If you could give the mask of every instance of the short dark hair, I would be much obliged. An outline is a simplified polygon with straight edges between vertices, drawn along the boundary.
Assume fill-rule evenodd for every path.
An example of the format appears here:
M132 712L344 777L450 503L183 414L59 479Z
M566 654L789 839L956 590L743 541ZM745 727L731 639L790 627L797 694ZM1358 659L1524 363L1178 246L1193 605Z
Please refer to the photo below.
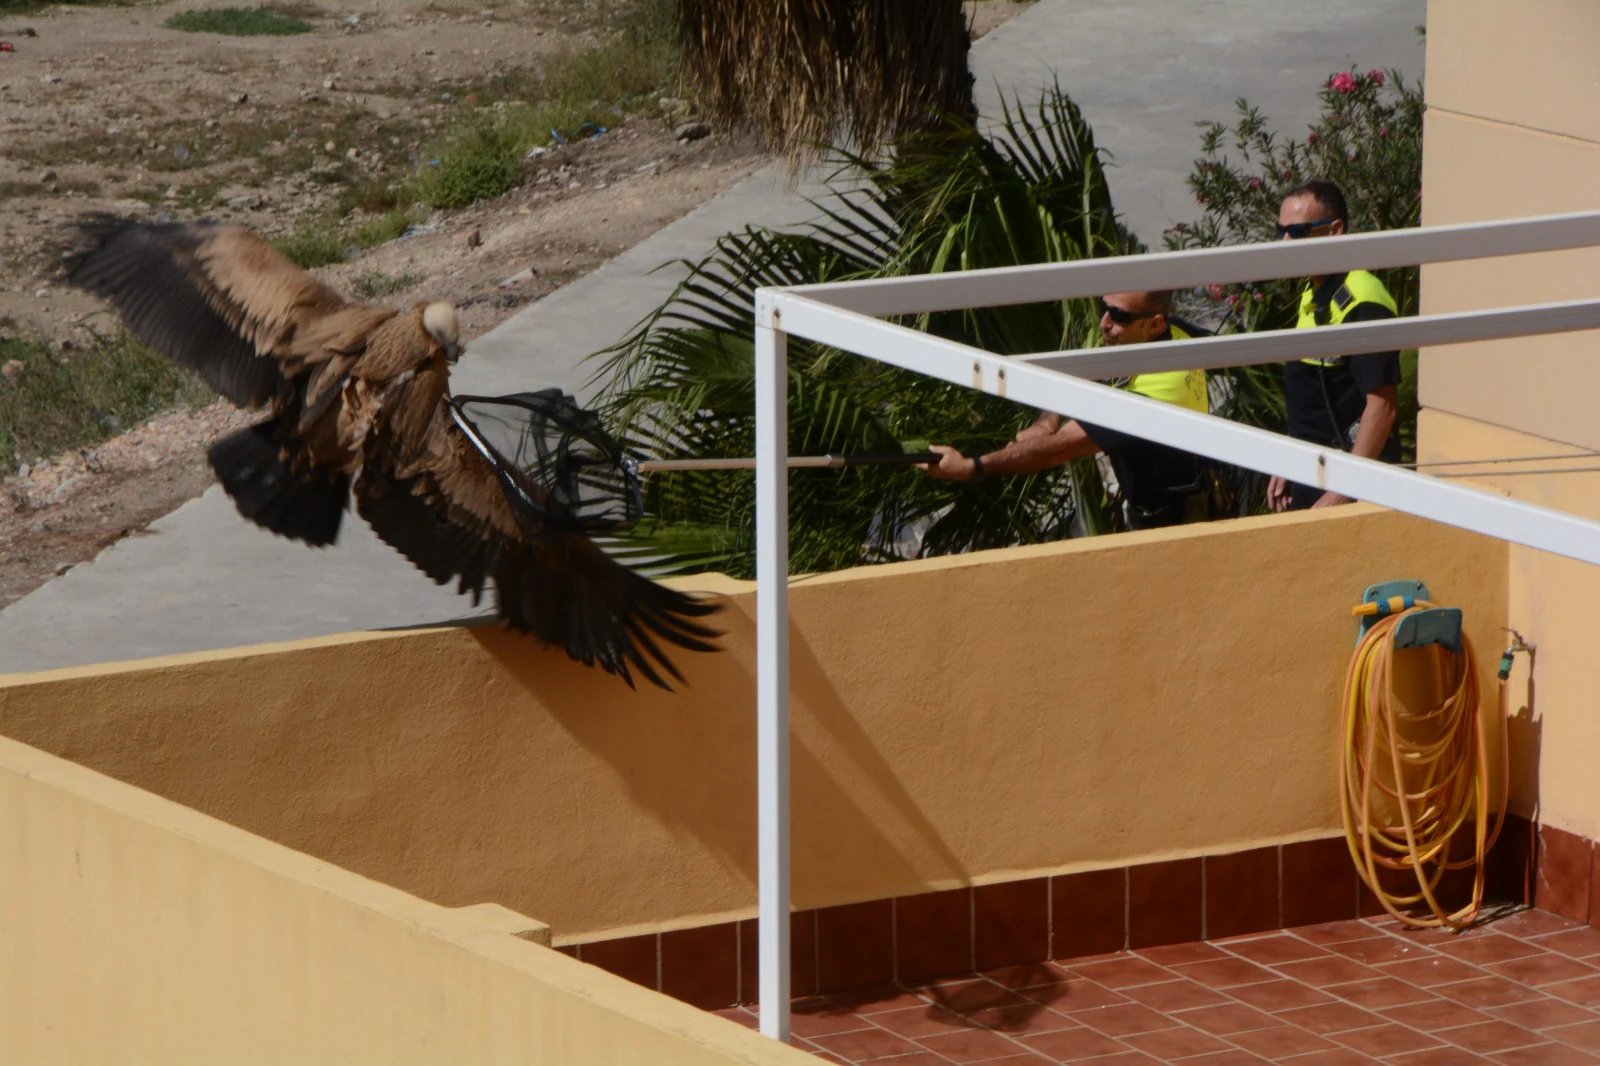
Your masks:
M1344 222L1348 227L1348 213L1346 199L1341 189L1333 182L1321 179L1313 179L1291 189L1283 197L1284 202L1303 196L1309 196L1334 218Z
M1145 295L1149 303L1153 308L1153 313L1159 313L1165 316L1170 316L1173 302L1173 290L1168 290L1146 291Z

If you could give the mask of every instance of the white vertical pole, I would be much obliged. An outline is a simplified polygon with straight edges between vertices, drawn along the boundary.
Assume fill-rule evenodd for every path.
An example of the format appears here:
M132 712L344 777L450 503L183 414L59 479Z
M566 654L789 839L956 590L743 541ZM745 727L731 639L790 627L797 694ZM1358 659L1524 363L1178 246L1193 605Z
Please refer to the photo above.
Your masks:
M787 422L786 335L781 331L778 311L758 291L755 339L755 387L757 498L757 669L759 1025L764 1036L787 1042L790 1036L790 935L789 692L787 588L788 566Z

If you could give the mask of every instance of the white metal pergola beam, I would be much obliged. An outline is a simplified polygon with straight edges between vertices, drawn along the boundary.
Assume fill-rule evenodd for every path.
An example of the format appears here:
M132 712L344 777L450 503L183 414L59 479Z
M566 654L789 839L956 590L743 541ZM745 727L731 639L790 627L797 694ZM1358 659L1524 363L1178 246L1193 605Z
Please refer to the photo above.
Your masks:
M1045 302L1123 292L1176 289L1297 277L1313 277L1357 269L1375 270L1401 266L1579 249L1600 245L1600 211L1495 221L1055 263L788 287L780 291L858 313L881 316Z
M1125 291L1152 290L1600 246L1600 212L1583 214L951 274L760 290L756 293L758 822L760 1029L770 1037L787 1040L790 1033L788 703L787 335L795 335L961 385L1116 429L1200 455L1585 562L1600 563L1600 523L1178 407L1083 379L1157 370L1267 363L1289 359L1595 328L1597 301L1348 324L1333 330L1284 331L1085 351L1005 358L871 317L1051 301Z

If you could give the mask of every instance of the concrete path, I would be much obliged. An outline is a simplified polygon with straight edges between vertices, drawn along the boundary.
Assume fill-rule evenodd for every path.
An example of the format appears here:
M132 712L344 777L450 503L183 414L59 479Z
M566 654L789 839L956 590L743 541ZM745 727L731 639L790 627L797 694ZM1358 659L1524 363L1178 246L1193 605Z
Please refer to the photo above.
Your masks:
M1184 182L1207 120L1230 121L1237 96L1260 104L1278 130L1298 134L1313 120L1321 79L1351 63L1421 75L1424 51L1412 28L1423 21L1426 0L1118 0L1044 0L976 43L972 54L982 114L998 113L998 89L1032 100L1053 74L1077 101L1113 159L1112 188L1119 209L1145 241L1159 248L1162 229L1195 216ZM431 583L350 515L338 546L319 552L273 537L240 519L219 487L0 612L0 674L480 616L488 611ZM455 377L458 391L497 393L559 384L586 397L593 364L579 366L583 357L614 342L663 299L682 275L677 268L651 273L664 262L704 255L718 235L747 224L789 227L812 216L803 196L812 186L789 190L778 168L769 166L631 250L471 342Z

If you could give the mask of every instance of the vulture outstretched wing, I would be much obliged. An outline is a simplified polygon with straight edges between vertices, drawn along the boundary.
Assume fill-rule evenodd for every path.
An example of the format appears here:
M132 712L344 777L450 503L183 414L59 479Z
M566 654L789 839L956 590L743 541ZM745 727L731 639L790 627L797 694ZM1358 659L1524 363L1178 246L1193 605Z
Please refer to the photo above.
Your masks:
M622 528L638 518L637 495L620 454L589 415L556 390L512 397L442 400L420 453L379 455L365 465L356 491L358 511L382 538L440 584L456 580L460 591L480 596L486 579L494 580L499 614L508 625L563 647L572 659L615 673L631 686L633 669L659 687L668 688L660 669L681 680L663 645L698 651L716 651L708 641L719 634L699 620L717 607L656 583L610 558L589 538L589 533Z
M205 221L157 224L98 215L78 226L79 247L64 263L67 281L110 301L132 334L178 363L197 372L222 395L240 407L255 407L290 394L287 382L311 365L348 352L350 343L396 312L350 302L289 261L244 227Z

